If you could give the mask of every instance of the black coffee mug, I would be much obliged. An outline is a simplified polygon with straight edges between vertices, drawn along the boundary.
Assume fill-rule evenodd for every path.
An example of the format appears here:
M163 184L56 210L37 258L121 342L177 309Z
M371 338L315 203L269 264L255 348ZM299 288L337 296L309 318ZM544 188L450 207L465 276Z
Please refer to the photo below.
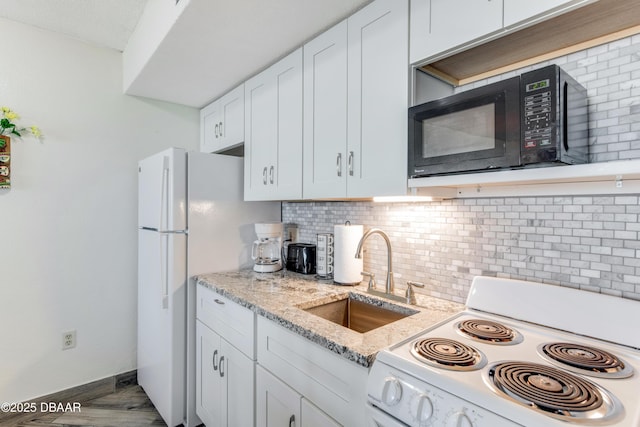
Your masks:
M307 243L292 243L288 245L286 259L285 261L287 270L303 274L315 274L316 270L316 245Z

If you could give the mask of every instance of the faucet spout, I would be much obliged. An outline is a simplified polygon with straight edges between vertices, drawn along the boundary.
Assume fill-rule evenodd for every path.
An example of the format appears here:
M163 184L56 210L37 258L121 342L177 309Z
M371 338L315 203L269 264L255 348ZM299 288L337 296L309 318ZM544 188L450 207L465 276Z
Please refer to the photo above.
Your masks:
M373 234L379 234L385 241L387 248L387 277L385 289L386 293L392 295L394 291L394 284L392 268L392 250L390 241L388 236L383 230L376 228L372 228L367 231L362 237L359 242L356 251L355 258L361 258L362 252L362 248L365 241Z

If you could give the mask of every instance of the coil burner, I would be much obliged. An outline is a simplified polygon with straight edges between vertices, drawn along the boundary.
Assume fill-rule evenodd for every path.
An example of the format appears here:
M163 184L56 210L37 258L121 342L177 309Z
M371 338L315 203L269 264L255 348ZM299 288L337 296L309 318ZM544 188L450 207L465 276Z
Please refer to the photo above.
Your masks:
M596 377L609 378L625 378L633 375L633 368L618 357L604 350L589 346L573 343L556 342L539 345L538 350L539 354L551 362L570 371Z
M475 340L488 343L502 345L510 345L522 342L522 336L515 330L500 323L484 319L468 319L459 322L455 325L457 332L464 336L469 337Z
M620 411L621 404L616 401L614 397L601 387L583 378L546 365L522 362L502 362L490 366L486 374L487 383L496 392L522 405L560 420L581 423L597 423L615 417Z
M466 345L455 340L444 338L424 338L413 343L411 350L412 355L422 362L434 366L451 370L467 371L481 369L486 363L486 359L482 353L473 347Z

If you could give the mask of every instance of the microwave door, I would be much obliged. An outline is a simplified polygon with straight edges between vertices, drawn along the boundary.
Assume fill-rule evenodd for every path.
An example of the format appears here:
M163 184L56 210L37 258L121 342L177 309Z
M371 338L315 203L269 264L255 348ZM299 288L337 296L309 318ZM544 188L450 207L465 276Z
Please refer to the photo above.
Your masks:
M414 176L425 176L437 174L463 172L519 165L520 118L518 97L519 91L518 81L508 81L472 90L410 109L410 158Z

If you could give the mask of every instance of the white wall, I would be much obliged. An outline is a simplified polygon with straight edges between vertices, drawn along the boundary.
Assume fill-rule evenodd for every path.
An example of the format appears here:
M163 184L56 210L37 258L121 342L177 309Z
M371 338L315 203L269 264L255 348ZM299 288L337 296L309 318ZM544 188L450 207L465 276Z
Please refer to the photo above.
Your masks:
M91 46L75 40L13 22L0 19L0 39L4 40L0 65L0 105L9 106L22 115L22 125L40 125L45 136L42 144L31 138L12 140L12 189L0 191L0 402L33 398L136 368L136 264L137 160L169 146L197 149L199 112L191 108L122 95L122 53ZM77 329L77 348L61 351L62 331Z

